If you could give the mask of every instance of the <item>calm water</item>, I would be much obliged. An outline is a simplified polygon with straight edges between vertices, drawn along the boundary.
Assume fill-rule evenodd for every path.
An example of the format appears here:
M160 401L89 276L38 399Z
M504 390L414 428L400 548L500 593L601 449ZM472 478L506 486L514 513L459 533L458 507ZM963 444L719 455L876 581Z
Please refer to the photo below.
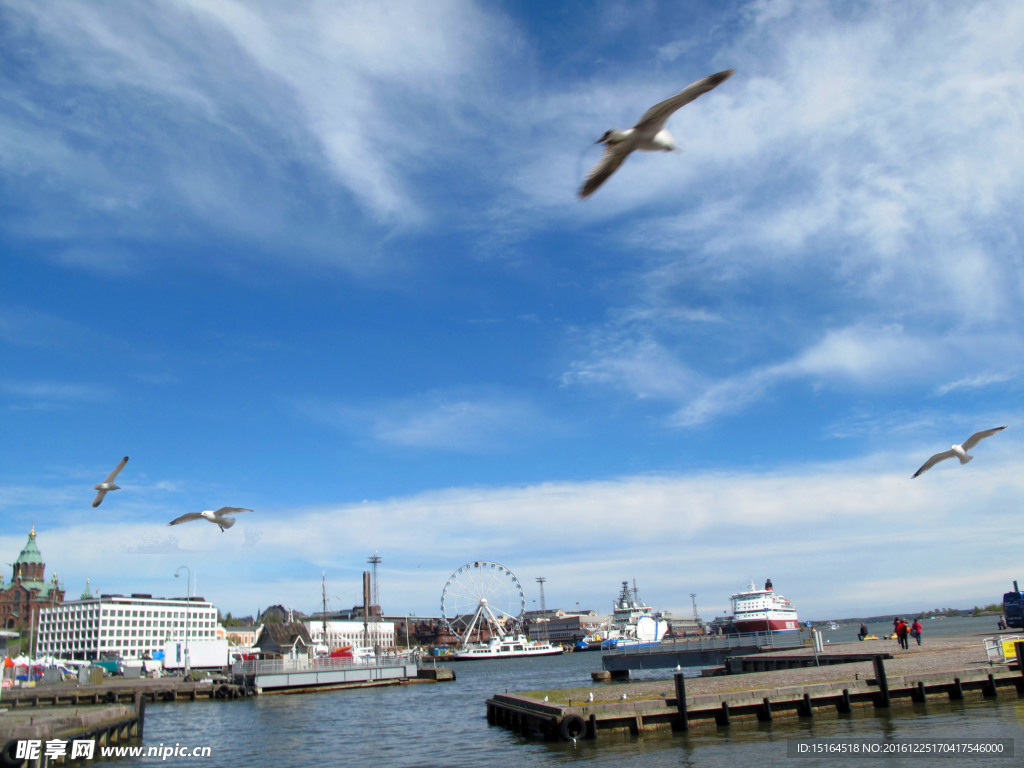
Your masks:
M834 758L788 758L786 749L790 740L812 738L1014 738L1018 764L1024 754L1024 703L1004 697L1000 703L985 701L951 704L929 702L927 715L910 714L907 709L893 718L868 713L840 719L815 721L689 737L623 739L614 743L553 744L529 741L486 723L485 700L496 692L588 686L591 672L601 666L598 653L578 653L560 657L452 664L458 679L454 682L287 696L267 696L241 700L148 705L144 745L212 746L211 758L121 760L121 764L232 766L247 765L296 766L325 765L391 767L559 766L580 764L589 767L635 765L656 768L695 766L791 765L797 768L837 764ZM987 628L991 621L949 620L928 623L925 635ZM843 759L838 765L929 765L931 759L878 757L869 760ZM981 758L941 761L946 765L982 765ZM987 757L984 762L1008 766L1013 760ZM839 638L844 629L828 633Z

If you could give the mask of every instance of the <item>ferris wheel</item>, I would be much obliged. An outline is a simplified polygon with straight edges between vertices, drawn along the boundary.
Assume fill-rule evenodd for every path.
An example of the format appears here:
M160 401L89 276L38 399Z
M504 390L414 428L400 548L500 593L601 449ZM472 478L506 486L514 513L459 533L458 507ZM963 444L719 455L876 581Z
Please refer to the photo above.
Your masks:
M447 626L464 646L476 634L479 638L486 629L494 637L504 638L507 634L514 634L525 610L525 596L521 585L514 573L500 564L488 561L473 561L457 569L446 582L441 596L441 613Z

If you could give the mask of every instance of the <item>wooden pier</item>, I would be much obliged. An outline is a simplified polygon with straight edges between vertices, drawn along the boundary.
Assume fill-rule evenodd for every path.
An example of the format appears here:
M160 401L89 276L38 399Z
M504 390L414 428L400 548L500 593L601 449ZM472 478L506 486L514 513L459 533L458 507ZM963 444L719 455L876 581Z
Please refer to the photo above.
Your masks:
M629 736L758 726L778 720L842 716L857 710L871 711L925 704L930 701L952 701L970 698L1013 698L1024 696L1024 680L1020 664L996 664L987 660L980 639L971 638L965 645L962 638L959 645L903 652L902 656L879 652L865 659L862 647L830 648L830 656L853 656L846 664L805 668L802 649L790 653L801 665L787 666L782 653L773 663L774 672L752 672L715 677L685 678L679 673L669 680L621 685L614 684L556 692L549 702L528 694L498 694L487 700L487 722L530 737L552 740L605 739L612 736Z
M35 708L98 705L103 704L134 703L137 696L148 702L167 701L193 701L205 699L228 700L242 698L247 695L245 688L226 679L213 682L193 682L170 677L155 679L113 679L98 684L84 685L61 683L4 689L0 705L12 711L27 708Z
M3 700L7 710L0 717L0 766L26 766L30 768L45 768L51 765L71 763L67 757L49 758L43 749L36 758L29 760L18 758L18 741L34 740L44 743L49 740L59 739L69 743L73 741L94 741L94 754L98 755L99 747L141 740L144 728L146 700L140 693L135 693L130 704L81 704L77 706L41 706L33 700L32 705L10 708L12 701L5 693Z

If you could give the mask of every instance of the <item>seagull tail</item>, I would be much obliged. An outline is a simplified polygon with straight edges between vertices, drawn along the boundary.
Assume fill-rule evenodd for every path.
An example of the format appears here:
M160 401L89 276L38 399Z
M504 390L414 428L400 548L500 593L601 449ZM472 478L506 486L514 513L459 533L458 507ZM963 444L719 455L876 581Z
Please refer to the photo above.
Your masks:
M964 455L959 457L961 465L966 464L973 460L974 456L969 454Z
M223 529L232 527L235 523L237 519L230 517L224 517L218 522Z

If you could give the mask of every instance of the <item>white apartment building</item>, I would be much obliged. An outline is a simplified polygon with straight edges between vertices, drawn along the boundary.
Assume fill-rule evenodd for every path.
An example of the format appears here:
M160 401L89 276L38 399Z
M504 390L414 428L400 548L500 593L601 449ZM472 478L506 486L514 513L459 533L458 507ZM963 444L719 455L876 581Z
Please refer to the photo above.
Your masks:
M324 641L324 622L320 620L309 620L303 622L314 644L319 645L328 645L331 649L350 645L354 647L393 648L395 644L395 622L371 621L365 624L361 621L326 620L327 635Z
M187 639L205 640L218 638L217 608L202 598L154 598L150 595L136 594L129 597L111 595L66 602L40 610L36 646L36 654L83 660L96 660L106 657L137 659L163 650L165 642Z

